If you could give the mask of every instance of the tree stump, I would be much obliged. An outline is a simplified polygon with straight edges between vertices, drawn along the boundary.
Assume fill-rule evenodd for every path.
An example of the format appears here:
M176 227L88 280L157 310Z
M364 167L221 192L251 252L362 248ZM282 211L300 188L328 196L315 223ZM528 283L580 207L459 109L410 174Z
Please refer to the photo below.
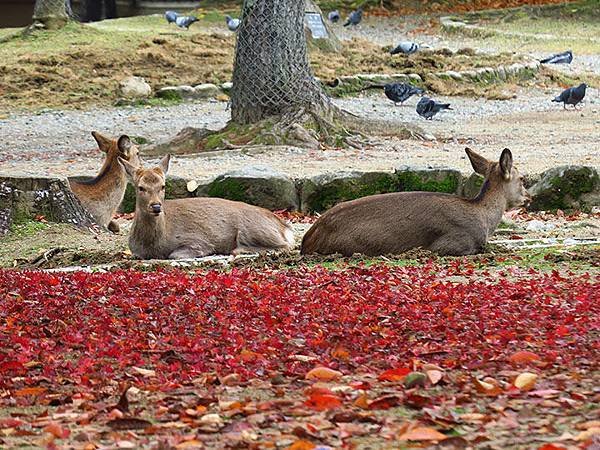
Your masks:
M31 220L38 216L43 216L47 221L66 223L85 228L99 228L92 217L82 206L71 190L68 181L63 178L0 177L0 236L6 234L13 223Z

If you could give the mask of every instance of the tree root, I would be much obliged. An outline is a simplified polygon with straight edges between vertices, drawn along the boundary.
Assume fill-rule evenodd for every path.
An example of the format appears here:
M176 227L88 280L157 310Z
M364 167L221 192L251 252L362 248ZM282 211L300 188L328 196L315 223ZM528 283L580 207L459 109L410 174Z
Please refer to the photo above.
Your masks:
M229 122L224 129L216 131L206 129L186 128L173 138L165 142L142 148L142 153L151 156L159 156L167 153L178 154L192 154L210 151L242 149L252 146L290 146L313 149L318 148L324 149L346 147L361 149L370 142L370 135L375 134L408 138L428 139L424 131L417 126L364 119L344 110L339 109L330 104L324 103L318 106L305 107L263 120L255 124L245 125Z

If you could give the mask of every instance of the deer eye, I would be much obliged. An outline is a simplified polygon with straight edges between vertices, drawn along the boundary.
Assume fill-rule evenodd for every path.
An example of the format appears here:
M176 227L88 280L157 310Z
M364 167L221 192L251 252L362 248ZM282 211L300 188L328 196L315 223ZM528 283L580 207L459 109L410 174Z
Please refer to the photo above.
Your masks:
M161 185L161 190L164 191L165 189L165 185L163 185L162 187Z
M140 186L139 188L139 192L145 192L146 190L145 188Z

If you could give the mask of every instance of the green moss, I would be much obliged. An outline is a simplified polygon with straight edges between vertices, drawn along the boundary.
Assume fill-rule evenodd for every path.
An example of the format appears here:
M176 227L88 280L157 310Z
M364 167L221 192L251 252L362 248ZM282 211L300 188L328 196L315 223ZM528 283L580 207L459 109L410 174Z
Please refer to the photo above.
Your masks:
M400 191L416 191L441 192L448 193L456 193L458 189L460 181L460 174L452 172L445 174L442 172L433 172L430 174L426 172L401 171L397 173ZM440 174L446 175L441 177L441 178L435 175Z
M150 140L142 136L132 136L131 139L135 144L140 145L144 145L150 143Z
M25 219L21 219L18 221L14 221L10 229L10 233L14 236L20 237L24 237L36 234L37 232L46 228L50 225L39 221L34 221Z
M238 181L238 180L226 177L219 178L212 183L210 185L207 192L209 197L214 197L223 198L236 201L244 201L246 198L246 190L243 184Z
M535 193L533 201L531 205L532 209L554 210L559 209L568 209L573 207L573 202L577 202L583 194L590 193L600 185L600 180L597 172L588 167L573 167L564 169L552 169L545 174L542 178L543 187L539 192Z
M184 99L183 98L180 92L176 90L166 90L162 91L158 91L156 94L156 97L164 100L176 102L180 102Z
M394 192L398 190L398 182L394 174L382 173L367 173L357 177L336 179L323 185L318 185L314 189L304 200L303 209L318 212L328 209L338 203L376 194Z
M135 188L128 182L126 189L123 200L120 206L120 211L124 213L129 213L135 211L136 199L136 195Z

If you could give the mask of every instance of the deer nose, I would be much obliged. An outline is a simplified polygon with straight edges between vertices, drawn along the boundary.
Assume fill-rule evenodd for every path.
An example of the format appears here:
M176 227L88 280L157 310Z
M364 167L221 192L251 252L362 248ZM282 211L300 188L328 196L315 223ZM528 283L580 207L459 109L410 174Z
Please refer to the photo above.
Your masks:
M160 203L155 203L150 205L153 213L158 214L160 213L162 208Z

